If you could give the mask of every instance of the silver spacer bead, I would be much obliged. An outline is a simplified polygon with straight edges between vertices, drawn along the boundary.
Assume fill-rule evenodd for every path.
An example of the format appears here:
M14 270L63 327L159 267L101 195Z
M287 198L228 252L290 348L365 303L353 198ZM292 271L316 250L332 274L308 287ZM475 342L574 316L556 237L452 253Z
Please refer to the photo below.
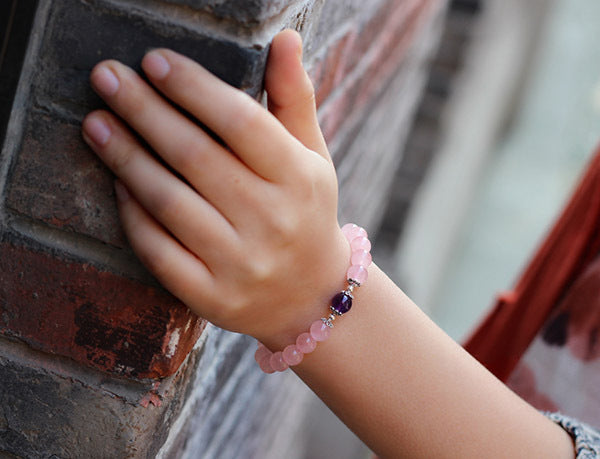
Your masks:
M334 306L330 306L330 312L331 310L332 314L330 314L330 318L332 316L336 317L334 316L339 316L343 315L332 307Z
M349 283L349 287L347 288L351 288L353 289L356 287L360 287L361 285L359 282L351 278L350 278L346 280Z
M333 328L333 324L332 321L331 316L328 318L321 318L321 320L324 324L330 328Z

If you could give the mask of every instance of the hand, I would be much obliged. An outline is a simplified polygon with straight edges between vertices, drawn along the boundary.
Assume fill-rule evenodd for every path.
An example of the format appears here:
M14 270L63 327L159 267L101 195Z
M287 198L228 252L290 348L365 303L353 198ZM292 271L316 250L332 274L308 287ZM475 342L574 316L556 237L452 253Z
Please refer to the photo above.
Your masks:
M122 224L134 251L158 280L194 312L223 328L249 334L274 347L288 344L314 320L326 313L329 299L343 286L350 251L337 223L337 183L334 168L318 125L312 85L301 64L301 43L297 32L285 31L274 37L265 75L269 112L246 94L226 84L189 59L167 49L153 50L143 58L142 68L157 91L143 81L133 70L116 61L102 61L92 70L91 85L119 117L101 110L90 113L83 122L83 138L119 178L115 185ZM165 98L188 112L222 139L226 148L214 140L193 121L180 114ZM170 167L165 166L135 139L130 130L135 130Z

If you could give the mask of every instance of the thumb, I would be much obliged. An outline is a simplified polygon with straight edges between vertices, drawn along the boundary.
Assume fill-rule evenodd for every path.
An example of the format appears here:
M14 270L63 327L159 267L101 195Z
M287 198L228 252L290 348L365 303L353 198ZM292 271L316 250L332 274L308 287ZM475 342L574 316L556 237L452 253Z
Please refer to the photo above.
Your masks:
M272 41L265 73L265 88L267 92L268 107L271 112L286 128L295 137L308 148L329 159L329 154L318 123L313 85L302 65L302 44L300 36L297 32L289 29L277 34Z

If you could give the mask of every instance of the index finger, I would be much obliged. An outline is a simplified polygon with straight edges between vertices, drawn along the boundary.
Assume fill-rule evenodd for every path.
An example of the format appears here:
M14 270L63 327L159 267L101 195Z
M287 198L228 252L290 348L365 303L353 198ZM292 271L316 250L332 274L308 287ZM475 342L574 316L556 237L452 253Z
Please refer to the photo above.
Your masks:
M154 85L168 98L189 112L219 136L250 169L267 180L279 181L285 177L286 171L308 150L284 128L282 124L256 101L245 93L227 84L190 59L170 50L161 49L152 51L145 56L142 62L142 67ZM287 167L281 167L283 161Z

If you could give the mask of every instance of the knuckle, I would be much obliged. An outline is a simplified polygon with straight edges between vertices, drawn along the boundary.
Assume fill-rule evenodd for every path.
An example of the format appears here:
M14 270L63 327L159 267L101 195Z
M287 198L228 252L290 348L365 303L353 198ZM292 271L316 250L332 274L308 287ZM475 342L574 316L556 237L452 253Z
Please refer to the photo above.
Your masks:
M270 232L275 241L279 243L286 242L294 239L298 233L299 221L295 214L285 213L276 213L271 216L269 224L270 228Z
M286 207L282 206L273 205L268 214L263 216L263 222L266 233L268 237L268 242L271 248L277 250L293 245L295 239L300 235L302 230L301 225L301 215L291 212ZM281 208L281 211L276 210Z
M240 131L244 131L256 129L260 124L261 121L264 116L264 108L247 94L239 91L239 102L236 108L237 112L237 116L235 120L235 124L231 127L237 127Z
M316 96L315 92L314 87L311 81L307 78L304 86L303 86L301 94L299 95L300 99L303 104L309 104L316 105Z
M263 254L259 253L248 257L243 265L245 283L255 287L265 284L273 275L273 270L268 261Z
M113 156L111 160L109 165L112 170L118 175L123 175L132 167L130 167L136 157L139 153L138 148L132 145L128 145L128 146L121 149Z
M311 164L307 164L307 161L302 161L294 167L294 186L292 190L296 198L297 199L303 202L310 202L316 198L318 198L319 183L322 181L321 176L320 168L314 168Z
M148 104L152 101L142 89L144 83L138 75L127 75L121 79L124 90L120 92L118 101L119 107L118 109L124 118L128 119L135 116L139 116L140 113L145 113L149 109Z
M185 204L181 198L177 198L173 193L161 192L161 190L156 190L159 191L151 196L152 204L152 213L162 222L180 221L185 214L184 212Z
M274 242L279 246L286 244L294 239L302 230L301 224L302 212L297 211L296 203L303 207L306 203L295 196L296 191L289 191L282 195L270 195L269 205L263 208L262 212L258 215L269 239L268 242Z
M211 310L211 320L218 324L222 324L230 326L244 316L244 311L246 311L249 306L248 296L237 290L229 289L223 293L223 298L227 298L226 302L220 299L214 303L217 303Z
M227 313L230 318L234 318L240 311L244 311L248 307L249 303L249 298L246 292L236 291L234 294L230 293L228 299L228 307L223 309L225 313Z
M173 155L176 159L177 163L177 168L183 173L189 173L196 174L205 170L205 168L207 157L207 147L206 142L203 142L202 139L194 138L182 140L181 144L177 145L177 149Z

